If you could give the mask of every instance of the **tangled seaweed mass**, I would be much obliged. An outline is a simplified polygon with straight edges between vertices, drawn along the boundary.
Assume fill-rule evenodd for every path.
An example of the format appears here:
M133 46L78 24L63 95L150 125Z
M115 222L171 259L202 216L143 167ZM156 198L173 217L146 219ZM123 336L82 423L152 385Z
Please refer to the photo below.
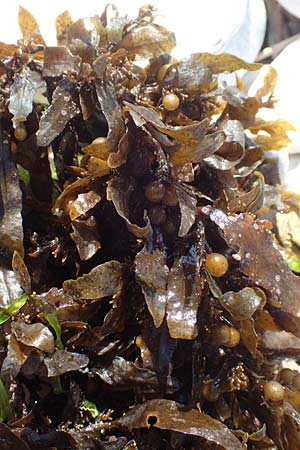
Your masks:
M249 97L238 75L234 86L224 83L219 75L243 69L254 72L262 67L229 55L193 54L178 62L169 55L175 44L174 34L155 23L152 7L142 7L135 21L121 16L110 6L101 15L73 22L66 11L56 19L58 47L47 47L34 18L23 7L19 10L19 23L24 38L16 45L0 44L1 177L0 272L0 338L1 342L0 423L1 448L7 450L75 449L128 450L133 449L300 450L300 374L284 365L288 358L298 360L300 353L300 279L296 272L299 253L279 242L275 216L297 210L299 199L280 189L276 163L266 156L269 150L278 150L289 143L287 132L293 127L283 119L270 122L259 119L259 108L274 108L273 91L277 75L271 67L257 93ZM292 261L293 272L286 261Z

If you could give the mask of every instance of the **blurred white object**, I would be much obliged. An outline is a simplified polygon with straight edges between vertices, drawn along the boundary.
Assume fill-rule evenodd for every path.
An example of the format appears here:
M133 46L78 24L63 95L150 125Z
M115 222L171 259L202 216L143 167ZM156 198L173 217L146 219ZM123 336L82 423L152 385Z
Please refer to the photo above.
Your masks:
M296 131L287 132L292 142L289 146L279 152L274 152L273 156L278 157L279 161L280 174L281 180L286 189L294 191L300 195L300 117L299 113L300 97L299 81L300 77L300 66L294 63L296 62L300 53L300 38L286 47L275 59L271 65L276 68L278 75L278 81L275 89L274 96L278 100L274 109L263 109L259 111L259 116L266 120L275 120L278 118L283 118L287 120L294 126ZM260 73L251 87L250 94L253 94L261 84L268 67L265 67Z
M300 158L298 164L289 170L286 176L286 182L285 182L287 190L293 191L294 192L299 195L300 195Z
M235 55L248 61L254 61L261 47L265 37L267 16L266 15L266 9L263 0L249 0L245 2L239 2L243 3L244 9L243 20L240 22L236 21L236 30L229 35L220 40L219 45L216 45L214 49L214 53L227 52Z
M300 0L277 0L279 4L291 14L295 16L300 18Z
M288 45L275 59L272 64L278 72L278 80L275 92L275 97L279 99L276 105L276 112L294 125L297 131L300 132L300 117L299 113L300 97L299 83L300 75L300 66L294 63L296 62L300 53L300 39ZM300 152L300 137L299 135L295 143L296 147L292 148L292 147L288 150L295 152Z
M70 0L51 1L47 0L16 0L6 3L1 15L0 40L9 43L15 42L21 35L19 31L17 22L18 6L21 5L30 11L39 23L43 35L48 45L56 45L54 22L57 15L68 9L74 21L79 18L102 13L106 4L110 2L116 5L122 15L126 14L132 18L136 17L139 7L149 3L156 6L159 22L176 33L177 46L173 53L176 58L181 58L191 53L202 51L218 53L223 52L232 53L248 61L253 61L260 49L263 41L266 27L266 12L263 0L228 0L224 1L218 0L186 0L182 3L168 0L154 0L149 2L145 0L106 0L88 0L81 2Z
M286 188L300 194L300 118L299 114L300 96L299 84L300 74L300 66L295 63L300 53L300 40L297 40L286 47L279 55L272 64L276 69L278 73L278 80L275 92L275 95L278 100L276 107L276 116L284 118L293 124L296 130L295 132L290 132L289 135L292 141L287 150L290 156L290 161L289 168L284 178Z
M186 0L182 9L182 3L156 0L155 5L159 13L165 17L162 23L175 32L177 45L173 52L174 56L179 59L191 53L202 52L210 52L215 53L228 52L240 57L248 61L253 61L258 53L263 42L266 29L266 10L263 0L228 0L224 1L216 0L200 0L196 2L192 0Z

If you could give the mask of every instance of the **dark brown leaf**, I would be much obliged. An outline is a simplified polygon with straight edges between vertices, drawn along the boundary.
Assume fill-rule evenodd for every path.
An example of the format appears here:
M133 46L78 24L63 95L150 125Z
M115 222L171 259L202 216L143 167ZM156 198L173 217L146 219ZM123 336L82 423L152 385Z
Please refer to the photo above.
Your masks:
M104 161L106 161L110 153L110 146L106 140L100 137L94 140L88 145L82 148L82 151L86 154L100 159Z
M189 232L195 221L196 209L197 201L195 196L188 186L181 185L177 185L176 188L181 216L180 229L179 227L178 236L183 237Z
M250 191L245 191L241 189L237 188L227 188L225 194L227 198L227 206L228 210L232 213L237 212L254 212L258 210L262 207L264 200L264 187L265 189L264 178L260 172L256 171L255 174L257 178L253 183Z
M68 10L66 10L57 16L55 22L56 32L57 44L61 46L66 44L66 38L65 34L67 30L67 27L72 23L72 19L70 14Z
M291 407L290 407L287 414L285 415L284 420L283 427L282 427L285 438L286 448L293 450L297 450L300 445L300 434L299 430L300 422L300 415Z
M63 282L63 288L66 294L77 300L96 300L113 295L121 291L124 280L124 267L119 261L110 261L95 267L87 274L85 274L75 280L67 280Z
M252 317L249 318L245 320L243 320L240 324L240 332L241 338L245 346L253 357L254 358L256 358L258 345L259 345L260 339L259 335L256 332L254 325L254 321Z
M114 169L115 169L126 163L127 159L128 149L129 149L128 138L127 134L123 134L118 144L117 151L115 152L111 152L108 157L107 162L109 168Z
M17 251L14 251L12 261L12 267L16 278L18 282L25 292L28 296L31 292L31 281L29 273L23 259Z
M225 139L225 143L223 140L223 145L218 148L217 154L214 154L205 158L205 162L210 165L220 170L229 170L235 166L243 159L245 151L245 140L244 129L240 121L236 120L229 120L227 119L220 123L220 130L224 131Z
M179 384L177 380L171 377L163 376L147 369L141 368L134 363L126 360L121 357L115 357L109 366L107 367L93 369L92 372L96 374L107 384L116 388L125 390L137 388L141 391L150 393L159 392L163 390L167 393L171 394L179 389Z
M21 436L24 441L29 445L31 450L40 450L44 449L53 448L53 447L58 450L72 449L73 450L84 450L85 447L81 446L79 440L75 439L76 434L77 433L67 433L66 431L58 430L60 431L53 430L46 433L38 433L30 428L26 428L22 430ZM97 446L87 447L92 450L97 450ZM84 444L87 445L87 441L91 445L91 441L88 437ZM84 439L81 440L84 442ZM74 437L71 435L75 435Z
M130 430L136 428L149 428L150 424L154 422L153 426L162 429L175 431L181 433L199 437L205 440L205 443L214 445L223 450L242 450L243 446L230 430L223 424L207 415L196 410L184 410L181 405L173 401L160 399L162 400L150 400L142 404L137 406L118 420L113 422L113 426L119 426L127 428Z
M88 305L80 304L77 302L61 288L60 289L53 287L49 291L39 295L33 295L33 298L36 303L42 305L42 309L48 309L48 305L50 305L50 310L54 309L55 312L59 321L74 321L87 320L89 316Z
M18 298L22 295L23 291L16 278L15 273L11 270L7 269L3 267L0 267L0 307L8 307L13 300Z
M6 379L15 379L19 372L22 366L26 361L30 355L33 350L33 347L28 347L18 342L13 334L10 334L8 340L7 351L6 356L2 364L1 369L1 375Z
M108 189L109 194L118 214L125 220L128 230L136 236L140 238L147 238L151 234L152 230L149 220L147 216L145 217L146 221L146 225L142 226L135 224L130 221L129 216L128 198L131 193L130 191L130 187L126 189L122 187L121 183L112 181L109 186Z
M164 123L161 118L159 110L153 108L136 105L131 103L125 102L126 108L128 108L129 112L137 127L141 127L147 124L147 123L152 125L159 130L168 130L168 127ZM171 146L171 141L167 141Z
M0 224L0 247L2 256L10 263L12 255L15 250L23 257L24 253L23 244L23 232L21 211L22 209L22 196L19 184L19 178L17 170L11 156L7 139L4 135L1 127L0 132L0 195L1 199L0 208L0 215L1 219Z
M15 122L25 121L28 115L32 112L33 106L33 101L37 91L37 89L42 87L46 90L46 86L39 73L31 70L28 68L24 68L20 73L16 73L14 77L14 81L10 88L9 110L14 117Z
M248 97L240 99L237 103L235 102L228 101L227 105L223 113L223 117L229 117L232 119L239 120L243 125L245 129L255 124L256 120L256 115L259 109L260 105L259 100L255 97ZM235 100L238 98L235 96Z
M72 352L69 352L65 350L56 350L52 355L45 358L44 363L46 366L49 377L59 376L65 373L72 371L77 371L87 366L89 362L89 358L86 355Z
M81 59L79 56L71 54L67 47L60 46L62 47L46 47L44 54L43 75L45 77L54 77L59 76L63 73L71 74L73 73L78 74L81 64Z
M238 292L229 291L224 294L221 300L222 306L230 313L234 320L246 320L252 317L255 312L258 308L263 308L266 301L265 293L259 288L254 288L246 287Z
M149 252L147 245L135 256L135 265L136 281L140 284L150 313L153 319L154 325L158 328L162 323L165 316L167 296L166 293L167 281L169 270L166 264L166 254L163 250L155 249Z
M173 163L178 164L182 164L190 162L199 162L213 154L221 147L225 140L225 133L221 130L211 134L206 134L209 124L207 119L189 125L174 127L165 125L162 121L158 112L152 108L126 103L127 106L137 126L151 125L162 134L174 139L174 141L165 140L165 138L159 139L158 135L154 133L154 137L159 140L160 144L167 150Z
M175 45L175 36L165 28L150 22L148 25L138 26L124 36L120 43L118 45L119 48L125 48L131 57L137 56L147 58L149 57L154 58L164 53L169 54Z
M44 325L40 323L30 324L26 324L24 321L20 320L12 323L12 331L17 341L27 346L33 347L48 353L52 353L54 350L54 337L49 328Z
M6 58L10 56L13 56L18 50L20 48L16 45L12 44L8 44L1 42L0 43L0 59L2 58Z
M83 215L89 211L97 205L101 200L101 196L92 190L88 191L90 192L82 193L78 194L77 198L73 201L69 209L69 215L72 221L76 220L77 219L82 215Z
M24 41L27 43L33 42L35 44L39 44L45 46L45 42L42 36L37 22L30 12L23 7L19 5L19 11L18 18L19 26L23 36Z
M73 100L74 92L74 84L67 82L57 86L53 94L52 102L45 112L40 121L40 126L37 135L37 145L44 147L50 144L54 138L60 134L71 119L80 113L79 105Z
M97 17L94 17L93 20L88 21L82 18L78 19L77 21L72 23L68 26L67 33L67 44L72 54L80 56L83 62L89 63L90 65L95 58L97 53L96 51L96 47L99 43L99 37L98 31L101 27L101 23Z
M192 89L199 89L200 86L209 84L213 79L213 75L221 73L231 72L242 69L253 71L257 70L261 68L261 64L249 64L237 57L226 53L215 55L208 53L196 53L189 56L189 57L171 65L165 78L167 82L175 78L177 87Z
M264 159L264 153L262 149L258 147L253 147L255 148L246 148L244 157L243 158L240 162L236 168L235 175L236 178L244 177L252 173L261 164Z
M74 182L65 187L62 193L57 199L53 207L54 212L58 214L61 213L68 216L71 209L74 201L79 197L79 204L82 195L87 194L87 200L91 197L95 199L95 193L91 194L91 196L88 193L93 192L93 187L94 181L87 177L79 178ZM89 201L87 202L83 202L83 208L89 207L90 203ZM76 215L76 208L73 208L73 214ZM82 199L86 199L86 196L84 195Z
M125 325L125 321L124 306L121 304L116 305L108 311L101 326L97 326L89 330L87 330L79 340L79 345L89 350L94 352L98 355L105 353L105 346L103 349L103 343L106 337L110 336L107 346L107 350L111 350L115 344L117 345L121 340L114 340L113 335L120 333L124 330Z
M195 339L198 333L197 316L198 308L201 300L203 288L203 280L200 274L200 270L203 256L203 242L200 238L198 242L186 244L185 249L180 256L175 256L173 264L168 277L167 294L167 323L171 337L175 339Z
M11 431L9 427L3 423L0 423L0 442L1 450L30 450L30 447L21 439L15 434Z
M108 174L110 172L110 168L108 166L107 161L104 160L96 157L91 156L88 160L86 166L87 169L90 175L94 177L101 177Z
M106 119L108 124L108 129L109 129L107 137L110 147L113 152L117 151L119 142L121 138L125 132L125 126L122 114L121 108L116 98L115 90L112 85L104 86L97 82L96 89L97 95L101 108Z
M97 224L93 216L91 216L87 219L83 220L78 220L72 221L71 227L72 225L73 231L70 235L75 243L81 260L85 261L89 259L94 256L101 247L99 239L99 235L97 229Z
M95 90L88 82L81 85L79 93L80 105L83 117L83 120L86 120L90 118L92 114L96 111L97 104L97 100Z
M300 278L293 274L293 273L285 263L269 230L259 223L254 221L253 217L249 214L241 214L237 216L228 216L222 211L215 209L210 209L208 212L210 218L220 229L229 245L238 252L237 256L240 261L240 270L256 285L264 289L268 294L268 300L273 307L272 312L280 322L285 330L290 331L300 337Z
M179 126L176 130L176 132L172 133L174 138L183 143L180 143L169 150L171 161L176 164L195 163L202 161L203 159L209 163L211 160L213 154L219 150L224 143L224 134L221 130L211 134L204 134L202 126L205 120L194 125L188 125L179 130ZM170 134L170 129L167 134Z

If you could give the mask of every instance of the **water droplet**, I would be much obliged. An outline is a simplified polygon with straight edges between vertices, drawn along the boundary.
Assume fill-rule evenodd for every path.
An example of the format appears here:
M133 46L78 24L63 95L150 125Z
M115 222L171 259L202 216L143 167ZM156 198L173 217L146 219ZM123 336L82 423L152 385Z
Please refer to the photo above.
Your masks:
M67 114L67 111L63 109L61 111L61 115L64 116L68 115Z

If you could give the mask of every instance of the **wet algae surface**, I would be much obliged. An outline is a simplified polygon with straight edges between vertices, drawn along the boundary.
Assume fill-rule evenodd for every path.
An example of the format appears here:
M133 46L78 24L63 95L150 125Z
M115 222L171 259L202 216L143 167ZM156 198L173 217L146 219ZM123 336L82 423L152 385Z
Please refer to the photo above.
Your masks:
M293 128L284 118L269 122L259 119L260 108L273 108L276 72L270 68L256 94L250 97L236 70L258 71L261 65L247 63L231 55L193 54L178 62L169 55L175 44L174 34L156 23L152 7L142 7L135 21L121 16L109 5L101 15L73 22L67 11L56 18L57 47L47 47L34 18L22 7L18 18L23 38L16 46L0 42L0 191L1 195L0 254L0 443L3 450L75 449L127 450L134 449L298 450L300 445L300 373L283 366L288 359L298 360L300 352L300 304L299 253L278 241L275 215L297 211L299 199L279 187L275 164L266 159L269 150L279 150L289 142L287 132ZM235 73L235 83L225 84L223 74Z

